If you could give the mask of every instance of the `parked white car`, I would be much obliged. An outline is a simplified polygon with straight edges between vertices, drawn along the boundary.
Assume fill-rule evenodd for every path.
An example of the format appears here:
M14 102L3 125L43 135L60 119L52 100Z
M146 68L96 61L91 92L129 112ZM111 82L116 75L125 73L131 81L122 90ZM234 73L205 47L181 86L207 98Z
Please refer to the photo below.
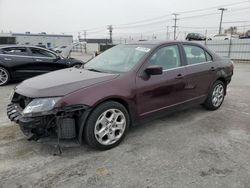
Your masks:
M66 48L68 47L66 46L62 46L60 47L56 47L51 50L55 51L56 53L60 53Z
M211 36L211 40L229 40L230 38L235 39L239 38L239 36L237 35L232 35L232 36L228 34L220 34L216 35L215 34L212 38Z

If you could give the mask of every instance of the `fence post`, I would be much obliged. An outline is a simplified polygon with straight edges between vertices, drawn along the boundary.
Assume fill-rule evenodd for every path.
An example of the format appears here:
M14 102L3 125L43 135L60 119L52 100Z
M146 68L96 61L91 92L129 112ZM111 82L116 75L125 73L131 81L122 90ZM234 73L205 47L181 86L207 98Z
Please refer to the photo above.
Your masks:
M206 47L207 43L207 29L205 32L205 43L204 43Z
M232 39L232 34L233 30L231 27L231 31L229 45L228 56L230 59L231 53Z

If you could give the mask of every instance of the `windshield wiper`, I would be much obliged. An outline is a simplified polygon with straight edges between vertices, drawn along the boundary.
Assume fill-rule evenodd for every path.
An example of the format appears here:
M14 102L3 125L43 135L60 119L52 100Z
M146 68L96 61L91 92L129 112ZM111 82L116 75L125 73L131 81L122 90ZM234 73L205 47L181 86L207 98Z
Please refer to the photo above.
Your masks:
M96 69L90 68L91 69L87 69L85 70L96 72L103 72L101 71Z

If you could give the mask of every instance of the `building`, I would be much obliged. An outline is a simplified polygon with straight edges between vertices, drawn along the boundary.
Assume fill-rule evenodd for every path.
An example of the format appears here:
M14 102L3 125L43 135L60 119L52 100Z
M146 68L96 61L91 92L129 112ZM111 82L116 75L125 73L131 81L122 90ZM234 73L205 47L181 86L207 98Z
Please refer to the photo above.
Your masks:
M3 44L15 44L16 43L16 39L13 35L12 37L12 34L1 33L0 36L0 45Z
M51 34L47 34L44 32L37 34L29 33L31 32L27 32L25 33L7 33L9 34L0 33L0 44L12 44L29 45L40 46L48 48L52 48L56 47L67 46L73 43L73 36L71 35L63 35Z
M94 44L92 43L99 44L104 44L102 45L107 44L109 43L109 39L104 39L106 38L102 39L98 39L92 38L84 39L80 38L79 41L81 42L85 42L90 44L90 43Z

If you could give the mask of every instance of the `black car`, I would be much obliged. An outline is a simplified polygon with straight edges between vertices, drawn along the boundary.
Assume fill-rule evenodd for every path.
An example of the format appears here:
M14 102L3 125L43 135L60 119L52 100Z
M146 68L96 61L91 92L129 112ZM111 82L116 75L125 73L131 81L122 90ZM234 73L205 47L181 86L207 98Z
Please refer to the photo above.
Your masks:
M82 61L71 58L61 56L52 51L40 47L30 46L21 46L13 45L11 46L1 46L0 49L0 86L7 84L11 80L22 80L48 72L57 70L74 66L80 66L84 63Z
M203 34L197 33L190 33L186 36L186 40L190 41L197 40L199 41L206 40L206 38Z

